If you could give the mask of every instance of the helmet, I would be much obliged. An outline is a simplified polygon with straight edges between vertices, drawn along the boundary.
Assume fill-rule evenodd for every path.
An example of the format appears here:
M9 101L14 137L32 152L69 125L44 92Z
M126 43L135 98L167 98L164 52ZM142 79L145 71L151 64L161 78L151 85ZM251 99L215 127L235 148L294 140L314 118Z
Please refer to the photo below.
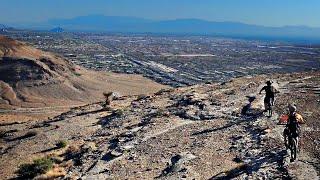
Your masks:
M272 83L270 80L266 82L267 85L271 85Z
M289 112L292 112L290 113L295 112L296 112L297 107L296 106L295 104L289 104L288 106Z

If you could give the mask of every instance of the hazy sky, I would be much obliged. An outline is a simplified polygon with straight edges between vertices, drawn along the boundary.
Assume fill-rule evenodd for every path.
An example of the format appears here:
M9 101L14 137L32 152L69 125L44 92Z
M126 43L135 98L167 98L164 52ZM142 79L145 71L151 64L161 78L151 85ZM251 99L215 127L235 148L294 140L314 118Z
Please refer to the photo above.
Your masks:
M130 16L141 17L149 19L165 19L188 18L196 18L214 21L232 21L269 26L298 25L304 25L316 27L320 27L320 0L0 0L0 23L29 22L36 22L45 21L51 18L69 18L83 15L98 14L118 16Z

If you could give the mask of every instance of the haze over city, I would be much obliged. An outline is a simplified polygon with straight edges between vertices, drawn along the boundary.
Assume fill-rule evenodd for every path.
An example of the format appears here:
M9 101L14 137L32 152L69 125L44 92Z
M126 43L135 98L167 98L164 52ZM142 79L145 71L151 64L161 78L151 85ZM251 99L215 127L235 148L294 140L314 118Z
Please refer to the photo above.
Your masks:
M320 15L319 6L320 8L320 2L316 0L300 1L302 0L240 0L204 0L200 1L194 0L164 0L160 1L152 0L98 0L70 0L66 1L62 0L30 0L26 1L14 0L5 0L1 2L0 22L8 23L21 22L39 22L46 21L53 18L71 18L81 16L96 14L100 14L108 16L122 16L141 17L147 19L155 19L160 20L193 18L211 21L229 21L268 26L284 26L288 25L301 26L320 27L319 19Z

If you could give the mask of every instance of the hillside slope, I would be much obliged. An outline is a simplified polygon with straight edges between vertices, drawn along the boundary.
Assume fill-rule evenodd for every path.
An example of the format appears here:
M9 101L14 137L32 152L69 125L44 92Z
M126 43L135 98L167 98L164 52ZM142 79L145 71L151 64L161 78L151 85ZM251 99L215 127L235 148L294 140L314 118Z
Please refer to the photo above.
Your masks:
M275 83L273 84L282 92L276 97L275 114L271 119L263 113L263 97L256 94L264 84L267 76L246 77L237 79L221 84L207 84L175 89L163 90L149 96L128 96L119 100L113 101L109 109L104 109L101 102L74 108L68 112L44 122L31 122L19 124L8 124L0 126L3 132L2 141L6 142L1 149L0 172L8 177L16 177L14 173L20 163L30 162L33 158L48 156L58 159L54 168L41 177L57 177L89 179L154 179L228 179L232 178L267 179L284 179L288 178L305 179L319 179L320 160L319 137L319 91L320 76L319 72L297 74L277 75L270 77ZM303 130L301 148L297 161L290 164L282 139L283 126L277 125L279 115L284 113L287 103L292 101L297 102L298 110L306 120ZM248 103L246 96L257 96L246 115L241 115L242 108ZM63 148L57 148L56 143L62 140L68 141L68 146ZM32 130L38 133L31 137L25 135Z
M102 100L104 92L114 91L124 95L151 93L166 87L152 81L137 75L129 75L90 71L75 65L58 55L36 49L30 46L25 43L13 40L4 36L0 36L0 108L13 108L20 107L24 108L37 107L77 105L85 104Z

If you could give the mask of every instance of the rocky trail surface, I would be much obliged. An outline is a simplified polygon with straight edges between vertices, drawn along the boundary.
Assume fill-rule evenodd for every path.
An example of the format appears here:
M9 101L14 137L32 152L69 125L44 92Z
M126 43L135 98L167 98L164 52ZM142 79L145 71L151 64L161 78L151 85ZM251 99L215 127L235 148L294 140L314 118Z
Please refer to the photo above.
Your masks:
M7 174L11 177L17 164L30 160L35 157L48 155L60 157L60 162L56 165L64 170L57 177L63 178L86 179L233 179L319 179L319 158L315 155L319 154L319 137L316 131L307 131L308 136L301 137L305 142L301 148L297 161L290 163L282 138L282 133L284 126L277 125L279 117L283 112L285 106L296 92L303 91L303 99L307 99L307 103L298 96L299 102L298 108L305 110L302 114L307 119L306 127L316 129L318 112L319 106L319 96L315 90L320 82L319 73L311 73L276 76L272 77L274 84L281 92L277 97L274 116L270 117L263 113L263 96L257 95L267 76L246 77L219 84L205 84L175 89L162 90L152 95L128 96L113 101L110 107L105 108L102 103L96 103L80 107L73 108L68 112L46 121L31 122L20 124L5 125L0 127L7 132L3 134L2 141L6 142L1 149L1 158L0 171L4 172L6 167L10 166L13 170ZM61 139L68 140L68 146L63 149L57 149L55 143ZM30 129L38 132L34 137L23 137ZM248 96L255 96L256 100L248 107Z

